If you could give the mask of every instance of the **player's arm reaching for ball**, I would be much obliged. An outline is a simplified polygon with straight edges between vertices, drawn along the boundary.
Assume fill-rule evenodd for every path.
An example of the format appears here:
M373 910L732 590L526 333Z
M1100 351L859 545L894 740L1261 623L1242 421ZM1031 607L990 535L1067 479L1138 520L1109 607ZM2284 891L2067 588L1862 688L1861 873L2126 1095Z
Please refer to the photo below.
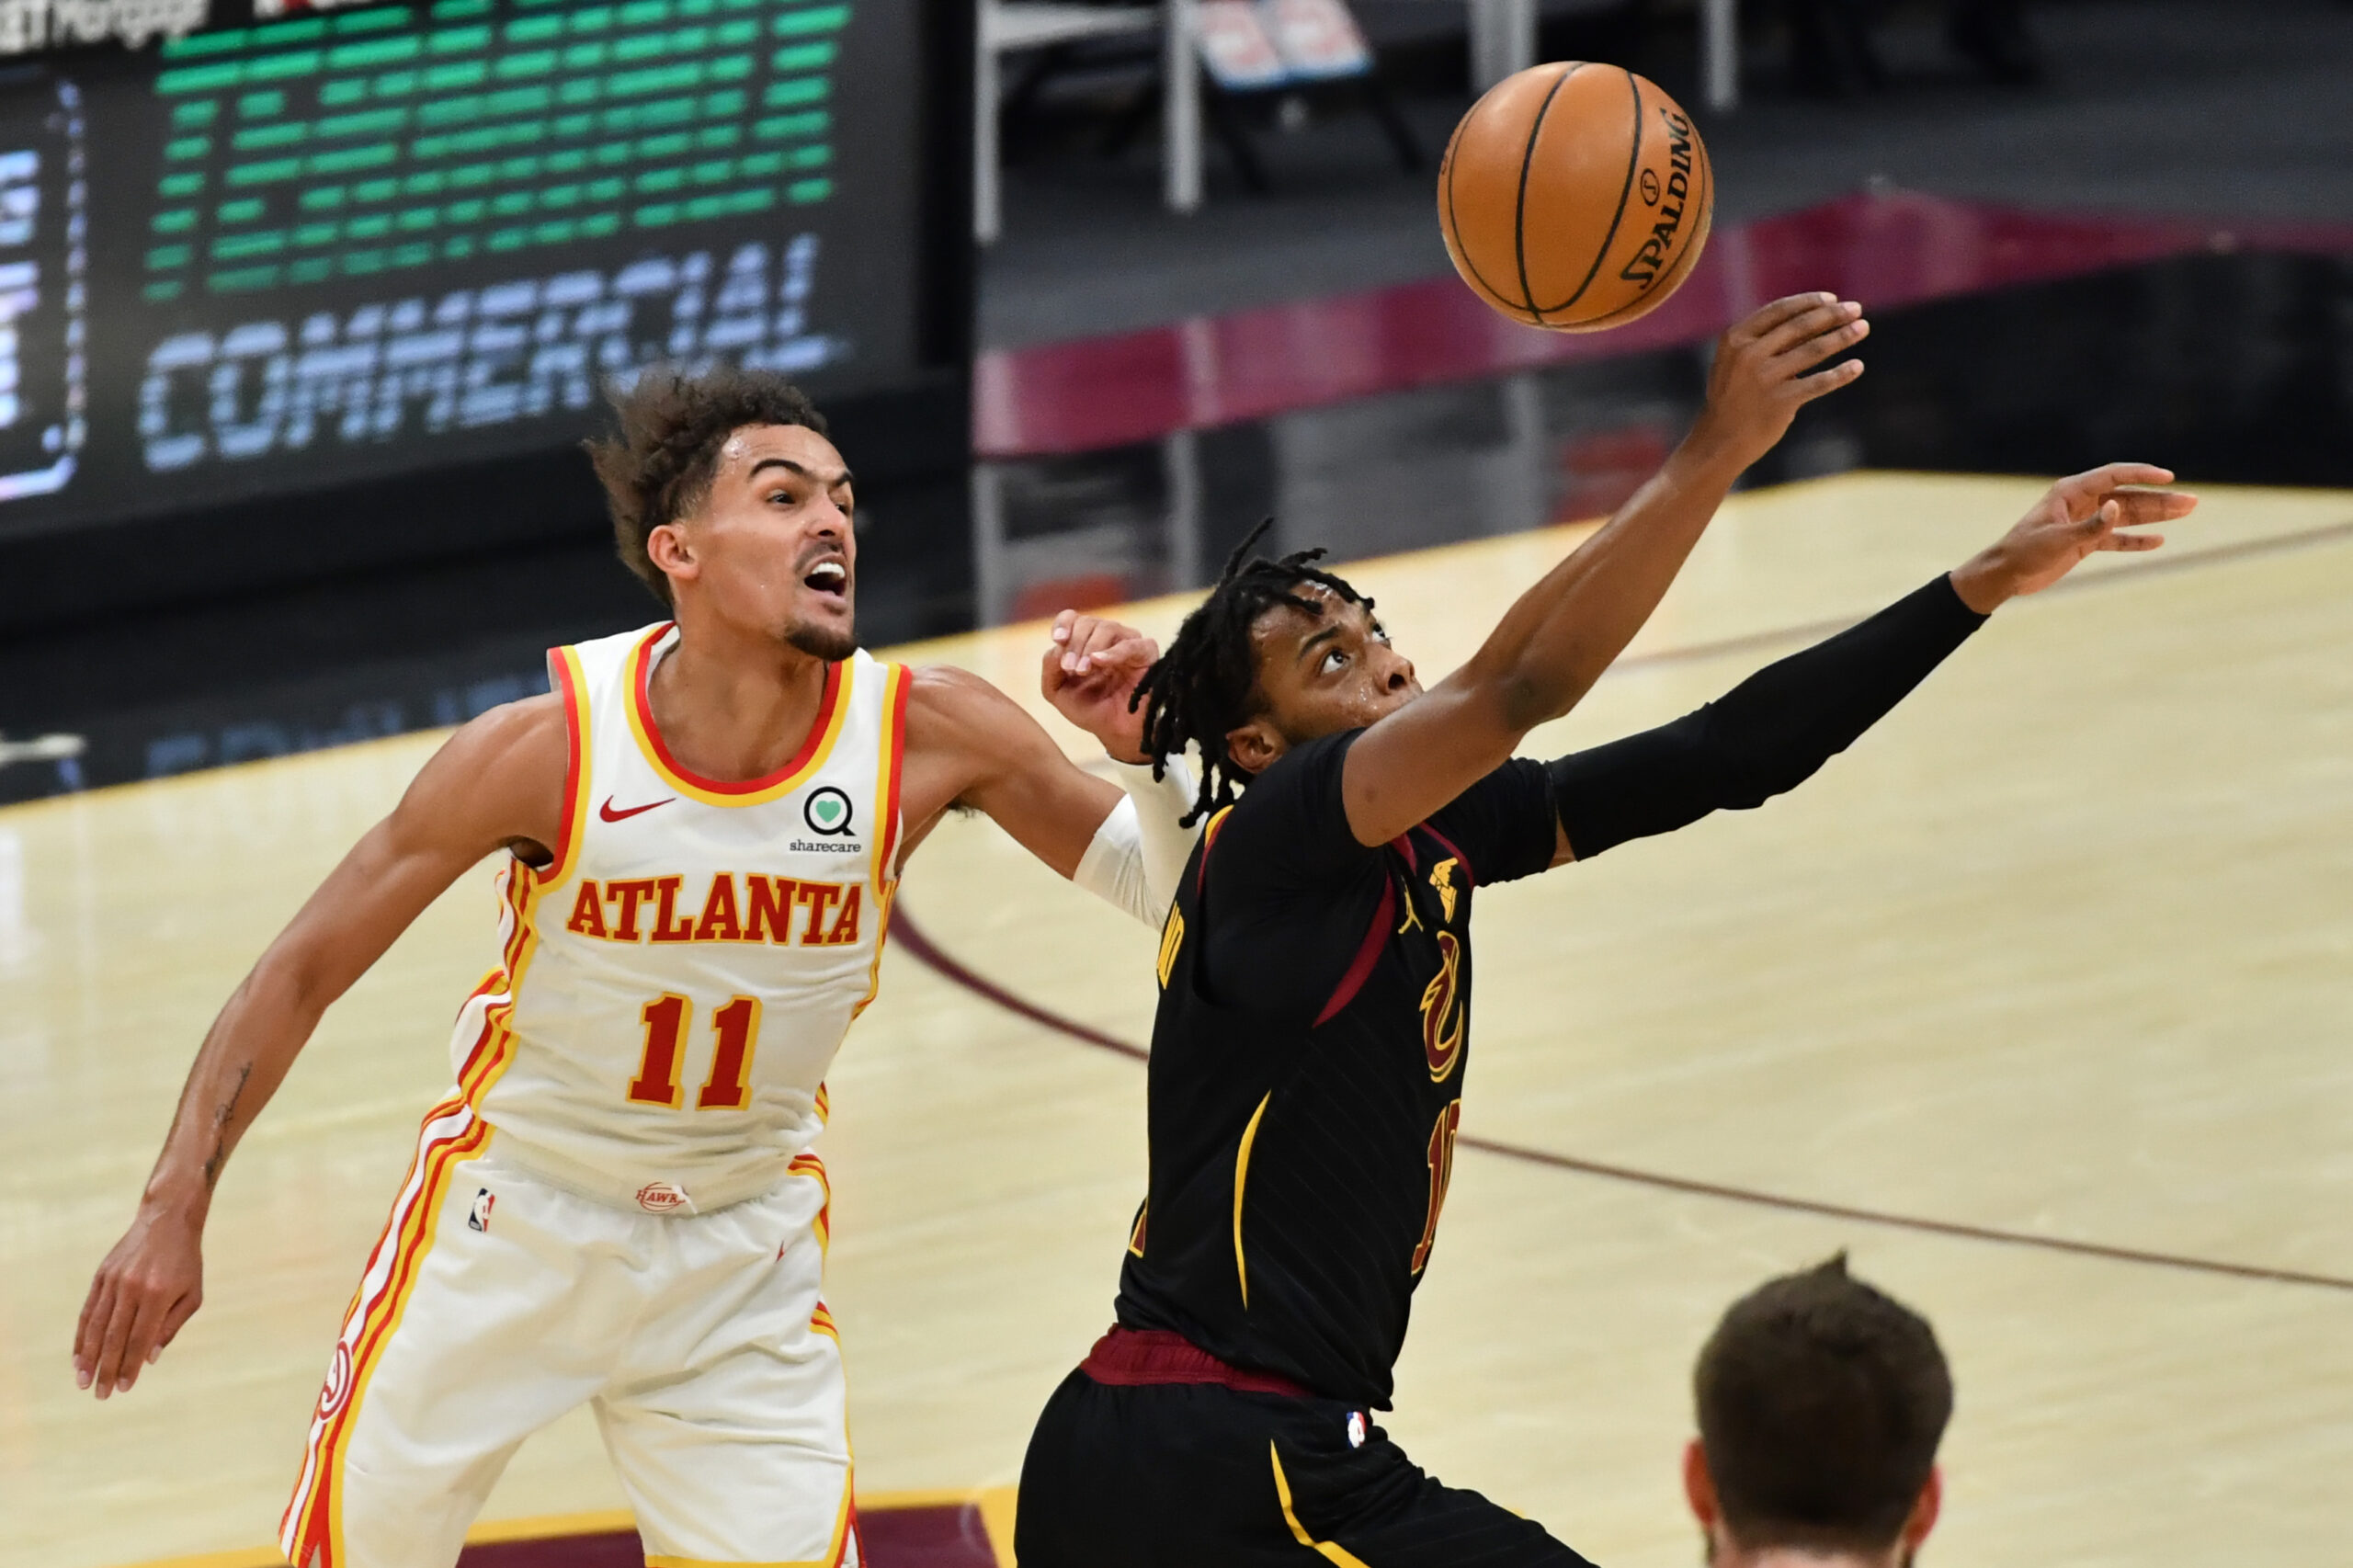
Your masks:
M1671 723L1546 764L1559 826L1553 865L1593 855L1631 839L1670 832L1721 809L1751 809L1804 781L1890 710L2006 600L2047 588L2096 552L2154 551L2165 542L2160 534L2124 531L2180 518L2196 507L2195 497L2167 490L2121 488L2168 484L2172 472L2145 464L2115 463L2059 481L1999 541L1856 627L1760 670L1722 698Z
M548 695L494 709L460 729L422 768L392 814L364 835L311 897L231 995L203 1041L132 1224L98 1267L80 1315L73 1351L78 1384L102 1398L130 1389L202 1302L201 1238L214 1187L237 1143L280 1085L324 1012L459 876L494 852L510 848L528 862L544 863L561 835L568 738L559 698Z
M1723 334L1717 344L1705 409L1665 466L1595 534L1515 603L1472 659L1417 699L1385 713L1352 745L1341 789L1350 827L1360 845L1383 844L1429 816L1507 759L1528 731L1573 709L1647 619L1739 475L1779 441L1800 406L1852 382L1863 370L1857 359L1818 370L1824 361L1859 342L1869 332L1859 305L1817 292L1769 303ZM1319 658L1312 637L1301 652Z

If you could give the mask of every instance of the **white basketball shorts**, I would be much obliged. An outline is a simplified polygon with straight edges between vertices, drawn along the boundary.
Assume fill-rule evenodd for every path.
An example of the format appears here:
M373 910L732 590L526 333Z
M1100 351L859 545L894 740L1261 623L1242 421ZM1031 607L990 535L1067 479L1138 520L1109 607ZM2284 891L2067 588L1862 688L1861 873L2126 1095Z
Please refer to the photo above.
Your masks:
M821 1292L828 1197L821 1163L806 1154L770 1193L705 1214L630 1212L550 1186L498 1157L494 1131L454 1096L427 1116L417 1155L346 1319L313 1420L301 1475L281 1527L281 1546L301 1568L449 1568L475 1514L523 1439L584 1401L592 1406L654 1568L754 1563L847 1568L858 1563L843 1361Z

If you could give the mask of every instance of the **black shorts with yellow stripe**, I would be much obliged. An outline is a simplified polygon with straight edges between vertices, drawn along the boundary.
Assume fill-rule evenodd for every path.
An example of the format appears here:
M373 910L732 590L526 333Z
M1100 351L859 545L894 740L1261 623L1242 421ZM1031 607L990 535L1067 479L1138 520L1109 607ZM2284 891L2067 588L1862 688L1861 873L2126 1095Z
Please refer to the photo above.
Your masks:
M1360 1409L1330 1400L1239 1391L1210 1382L1108 1387L1077 1369L1058 1388L1039 1421L1024 1461L1017 1521L1016 1557L1024 1568L1302 1568L1320 1561L1351 1568L1591 1568L1591 1563L1535 1524L1470 1491L1445 1486L1423 1472Z

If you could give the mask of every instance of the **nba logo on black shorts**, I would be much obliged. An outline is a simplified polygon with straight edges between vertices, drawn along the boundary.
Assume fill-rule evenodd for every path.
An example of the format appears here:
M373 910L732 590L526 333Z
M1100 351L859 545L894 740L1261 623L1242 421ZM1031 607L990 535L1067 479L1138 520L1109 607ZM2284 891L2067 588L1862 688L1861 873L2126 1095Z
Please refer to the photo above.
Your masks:
M477 1196L473 1201L467 1221L468 1226L474 1231L487 1233L495 1198L486 1188L478 1190Z

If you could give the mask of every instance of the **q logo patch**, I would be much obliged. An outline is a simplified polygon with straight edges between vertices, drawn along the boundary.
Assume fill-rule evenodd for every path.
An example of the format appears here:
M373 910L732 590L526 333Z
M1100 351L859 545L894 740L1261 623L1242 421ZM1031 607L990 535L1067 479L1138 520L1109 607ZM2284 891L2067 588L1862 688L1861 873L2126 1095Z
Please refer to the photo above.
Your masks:
M813 832L828 836L845 835L850 833L853 821L852 803L846 791L828 785L813 791L804 802L804 820Z

